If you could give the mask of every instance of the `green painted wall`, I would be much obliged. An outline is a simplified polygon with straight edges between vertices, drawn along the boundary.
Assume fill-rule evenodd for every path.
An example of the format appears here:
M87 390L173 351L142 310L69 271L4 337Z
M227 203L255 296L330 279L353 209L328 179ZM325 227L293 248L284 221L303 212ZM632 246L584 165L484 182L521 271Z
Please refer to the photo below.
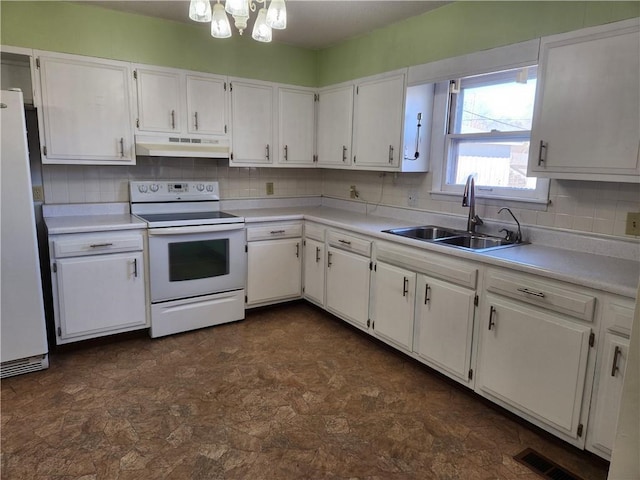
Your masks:
M306 49L273 43L263 44L255 42L248 33L242 37L235 35L229 39L215 39L210 36L207 25L189 24L119 12L98 7L61 2L1 1L0 6L0 44L85 55L172 67L308 86L315 86L317 79L317 52Z
M308 86L321 86L414 65L589 26L640 16L640 2L578 1L459 1L320 51L314 51L275 43L261 44L252 40L249 35L222 40L212 38L206 25L187 24L109 10L95 6L53 1L0 1L0 44L108 58Z
M318 85L323 86L387 71L519 42L543 36L640 16L640 2L582 1L459 1L375 31L318 52Z

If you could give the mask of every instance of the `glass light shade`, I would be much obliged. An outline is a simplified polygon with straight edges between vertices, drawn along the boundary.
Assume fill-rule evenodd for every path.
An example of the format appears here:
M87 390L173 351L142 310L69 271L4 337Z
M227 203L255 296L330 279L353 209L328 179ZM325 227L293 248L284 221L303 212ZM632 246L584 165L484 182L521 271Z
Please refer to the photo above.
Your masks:
M211 35L216 38L226 38L231 37L232 33L230 24L226 13L224 8L222 4L216 3L213 8L213 12L211 24Z
M233 16L235 23L234 21L235 26L238 30L240 35L242 35L244 30L247 28L247 22L249 17L247 16L239 16L235 15Z
M225 5L225 10L230 14L235 17L249 17L249 0L226 0Z
M207 22L211 21L212 17L212 13L210 4L209 0L191 0L189 10L189 16L192 20L200 22Z
M266 17L266 21L267 25L274 29L286 29L287 19L285 0L271 0L267 13Z
M272 38L272 29L268 26L266 21L267 11L265 8L261 8L258 13L254 26L252 34L253 39L257 41L264 42L271 42Z

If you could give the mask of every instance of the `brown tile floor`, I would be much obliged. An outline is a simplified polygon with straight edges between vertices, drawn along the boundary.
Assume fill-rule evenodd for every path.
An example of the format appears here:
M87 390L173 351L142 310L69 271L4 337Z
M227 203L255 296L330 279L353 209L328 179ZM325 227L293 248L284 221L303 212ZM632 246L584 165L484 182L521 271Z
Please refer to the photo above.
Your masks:
M50 370L2 380L2 479L291 479L314 478L428 479L539 479L510 458L526 447L531 447L587 479L606 479L606 467L593 458L516 421L419 364L383 346L310 305L298 303L249 313L245 321L159 339L135 338L52 355Z

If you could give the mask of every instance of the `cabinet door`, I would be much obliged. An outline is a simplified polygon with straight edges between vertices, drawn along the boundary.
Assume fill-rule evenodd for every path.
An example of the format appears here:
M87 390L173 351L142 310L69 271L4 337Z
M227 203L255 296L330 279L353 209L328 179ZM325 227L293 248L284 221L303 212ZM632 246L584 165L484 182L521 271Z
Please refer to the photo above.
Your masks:
M280 151L278 156L280 165L292 165L299 166L303 165L314 166L315 132L315 95L312 91L286 88L279 88L279 143Z
M176 133L182 133L182 110L181 79L179 74L173 71L151 70L143 68L136 68L138 103L138 130L142 131Z
M513 302L489 294L486 298L486 310L483 314L481 330L477 387L483 393L532 417L575 440L576 445L584 441L577 441L589 349L590 328L568 320L563 316L547 313L520 303Z
M357 86L354 108L354 122L353 147L354 163L355 167L379 167L384 169L395 168L399 167L399 160L401 153L401 132L403 120L404 100L404 74L362 83Z
M132 253L100 255L60 259L56 261L57 271L56 275L58 299L60 336L61 340L83 337L88 338L146 326L146 311L143 257L141 251Z
M377 335L411 351L413 340L415 301L416 273L378 261L373 275L374 279L371 291L371 318L374 331Z
M256 304L299 297L301 293L301 239L296 237L288 239L248 242L247 305Z
M565 178L624 181L638 181L639 167L640 113L640 28L636 27L614 30L598 27L582 35L568 34L543 39L541 46L541 58L531 141L529 168L532 175Z
M473 332L475 291L457 285L420 274L417 279L416 326L416 338L414 344L414 351L430 365L466 383L470 381L469 374Z
M41 140L43 144L42 163L113 164L135 164L131 107L131 78L128 63L90 59L68 55L41 55L39 68L42 97L42 125Z
M329 247L327 251L326 290L326 298L327 310L362 327L367 327L369 291L370 280L369 258Z
M219 78L206 76L186 75L187 101L187 131L192 134L207 135L222 135L226 134L227 124L226 81L224 78Z
M621 398L629 344L629 339L606 331L604 338L604 347L599 369L599 377L595 407L594 422L590 427L591 444L610 456L615 439Z
M231 98L232 102L232 119L233 131L232 140L233 148L231 164L273 164L273 86L247 83L235 81L232 84Z
M318 165L337 166L346 166L351 165L351 151L353 116L353 96L354 86L349 86L321 91L319 95L318 110L318 136L317 145Z
M304 240L304 297L324 307L325 279L325 244L311 239Z

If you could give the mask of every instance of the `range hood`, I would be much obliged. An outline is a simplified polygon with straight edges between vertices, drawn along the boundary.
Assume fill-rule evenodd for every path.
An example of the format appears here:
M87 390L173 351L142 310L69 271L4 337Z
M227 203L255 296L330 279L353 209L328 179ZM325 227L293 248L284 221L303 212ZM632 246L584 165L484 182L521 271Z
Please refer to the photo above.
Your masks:
M230 152L229 140L225 138L216 139L199 137L168 136L154 136L136 135L135 139L136 155L141 156L166 157L216 158L229 158Z

